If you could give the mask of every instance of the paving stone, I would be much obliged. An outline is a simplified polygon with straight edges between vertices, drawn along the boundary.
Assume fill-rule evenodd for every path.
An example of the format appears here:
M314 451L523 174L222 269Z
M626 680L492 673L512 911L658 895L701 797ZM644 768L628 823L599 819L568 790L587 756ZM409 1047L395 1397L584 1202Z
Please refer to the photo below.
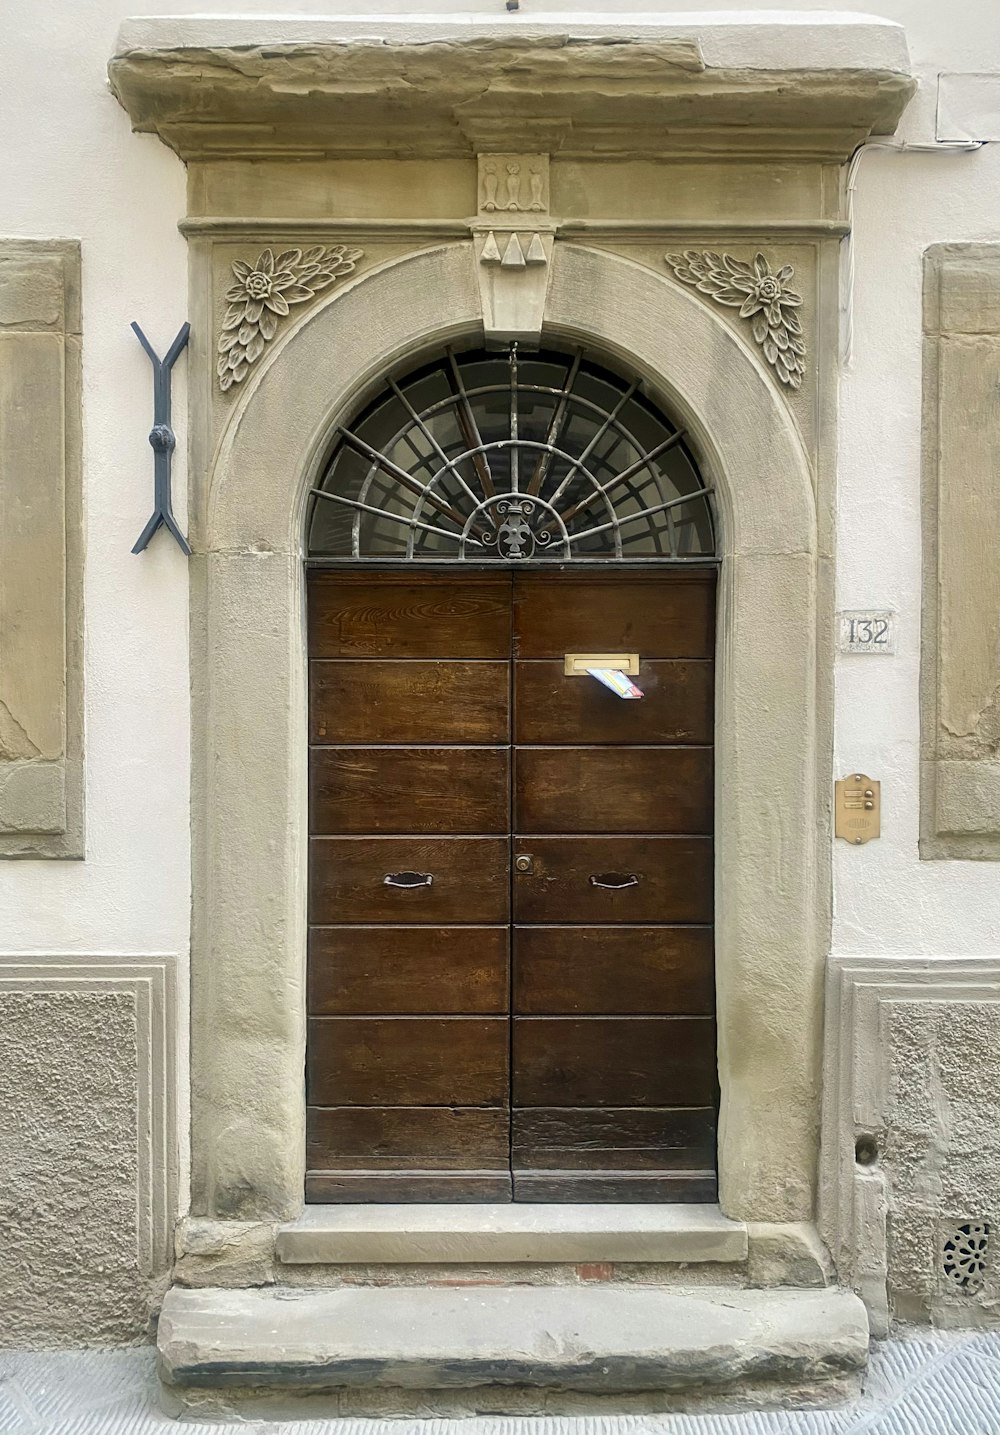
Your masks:
M205 1428L213 1435L1000 1435L1000 1332L935 1332L923 1330L912 1336L875 1345L864 1396L837 1410L748 1412L736 1414L607 1415L566 1418L481 1417L463 1420L435 1419L416 1421L350 1419L224 1424ZM8 1352L0 1354L0 1435L177 1435L194 1429L166 1417L155 1406L154 1352L142 1349L119 1352L64 1352L57 1355ZM109 1398L101 1408L95 1408L94 1396L113 1368L117 1373L105 1390ZM47 1415L39 1415L34 1398L44 1389Z

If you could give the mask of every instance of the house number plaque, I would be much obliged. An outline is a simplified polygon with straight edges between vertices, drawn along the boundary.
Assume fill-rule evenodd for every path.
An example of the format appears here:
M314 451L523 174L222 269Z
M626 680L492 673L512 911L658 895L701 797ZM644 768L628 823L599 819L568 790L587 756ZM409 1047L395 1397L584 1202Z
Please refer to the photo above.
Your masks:
M880 836L880 783L861 773L855 773L835 783L835 835L855 845L861 845Z
M839 615L839 649L845 653L894 655L896 651L896 616L894 612L881 610L842 611Z

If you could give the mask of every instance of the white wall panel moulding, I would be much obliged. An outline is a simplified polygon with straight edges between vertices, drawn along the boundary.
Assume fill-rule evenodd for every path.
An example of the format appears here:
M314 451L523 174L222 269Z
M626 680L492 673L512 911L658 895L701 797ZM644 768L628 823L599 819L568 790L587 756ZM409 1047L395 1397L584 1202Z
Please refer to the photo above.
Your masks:
M0 857L82 857L84 853L83 780L83 549L81 423L81 256L77 240L0 239Z

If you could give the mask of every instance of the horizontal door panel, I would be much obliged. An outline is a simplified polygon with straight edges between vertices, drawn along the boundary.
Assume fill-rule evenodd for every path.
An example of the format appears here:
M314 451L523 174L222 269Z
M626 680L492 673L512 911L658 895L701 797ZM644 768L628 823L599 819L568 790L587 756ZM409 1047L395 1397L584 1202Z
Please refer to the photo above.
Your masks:
M509 1172L467 1170L459 1172L389 1172L362 1169L350 1172L307 1172L305 1186L305 1201L312 1204L354 1203L475 1203L509 1202L512 1198L513 1183ZM699 1199L679 1196L672 1199Z
M715 1001L714 938L712 928L654 927L521 927L514 934L513 1010L520 1014L667 1014L712 1015Z
M715 1024L709 1018L550 1018L516 1017L513 1021L513 1106L704 1106L713 1103L716 1078Z
M515 1170L675 1170L712 1169L716 1151L716 1117L712 1107L696 1109L659 1109L515 1108L511 1115L512 1162Z
M350 1018L310 1017L307 1070L308 1104L313 1105L419 1105L507 1107L508 1101L507 1079L508 1067L509 1025L505 1018Z
M509 829L509 753L507 748L367 748L317 747L310 753L310 820L313 833L507 833Z
M509 928L505 927L367 927L313 928L309 934L308 997L310 1015L506 1013L508 1000L508 962Z
M643 658L711 658L714 650L715 574L713 569L680 571L671 569L655 574L622 576L607 574L597 578L584 575L516 574L514 584L514 650L517 658L559 658L570 651L591 652L637 651Z
M644 693L642 700L623 700L592 677L566 677L562 660L545 661L520 661L515 664L515 741L519 743L668 743L712 744L714 724L714 666L711 661L643 660L634 682Z
M713 826L713 749L691 747L530 747L517 749L515 761L514 826L519 833L547 832L616 833L711 833Z
M366 574L327 571L310 573L308 586L309 655L315 658L508 658L510 654L510 577L467 573L423 576L414 572L370 577Z
M543 1203L571 1202L576 1203L708 1203L717 1200L718 1188L715 1170L665 1173L612 1171L600 1172L519 1171L513 1174L513 1199L520 1202ZM330 1197L306 1199L335 1199Z
M506 838L353 838L313 837L310 843L310 922L316 924L368 922L398 924L505 923L509 917L509 844Z
M310 741L349 743L505 743L508 736L509 663L486 661L425 662L313 660L310 665Z
M712 921L714 876L711 838L697 837L517 837L514 846L515 856L531 856L533 869L529 875L516 870L515 860L514 917L520 923L708 923Z
M482 1108L403 1107L310 1107L307 1112L307 1166L312 1170L436 1170L497 1169L506 1175L509 1163L509 1120L507 1110Z

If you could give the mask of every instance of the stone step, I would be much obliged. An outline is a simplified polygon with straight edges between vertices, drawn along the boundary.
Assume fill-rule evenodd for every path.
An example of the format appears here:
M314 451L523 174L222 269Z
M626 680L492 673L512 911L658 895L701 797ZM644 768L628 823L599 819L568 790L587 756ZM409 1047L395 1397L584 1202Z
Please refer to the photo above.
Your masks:
M618 1262L655 1263L739 1263L747 1260L749 1246L747 1224L726 1218L716 1204L543 1204L510 1202L497 1204L352 1204L307 1206L299 1218L277 1228L276 1256L284 1264L449 1264Z
M697 1396L697 1403L722 1408L735 1391L768 1404L815 1404L846 1399L857 1390L867 1359L868 1327L865 1309L855 1295L842 1290L749 1290L703 1287L685 1289L606 1284L585 1286L263 1288L250 1290L172 1288L165 1298L157 1334L161 1377L168 1388L309 1392L394 1390L405 1413L409 1392L441 1392L500 1387L596 1394L670 1392Z

